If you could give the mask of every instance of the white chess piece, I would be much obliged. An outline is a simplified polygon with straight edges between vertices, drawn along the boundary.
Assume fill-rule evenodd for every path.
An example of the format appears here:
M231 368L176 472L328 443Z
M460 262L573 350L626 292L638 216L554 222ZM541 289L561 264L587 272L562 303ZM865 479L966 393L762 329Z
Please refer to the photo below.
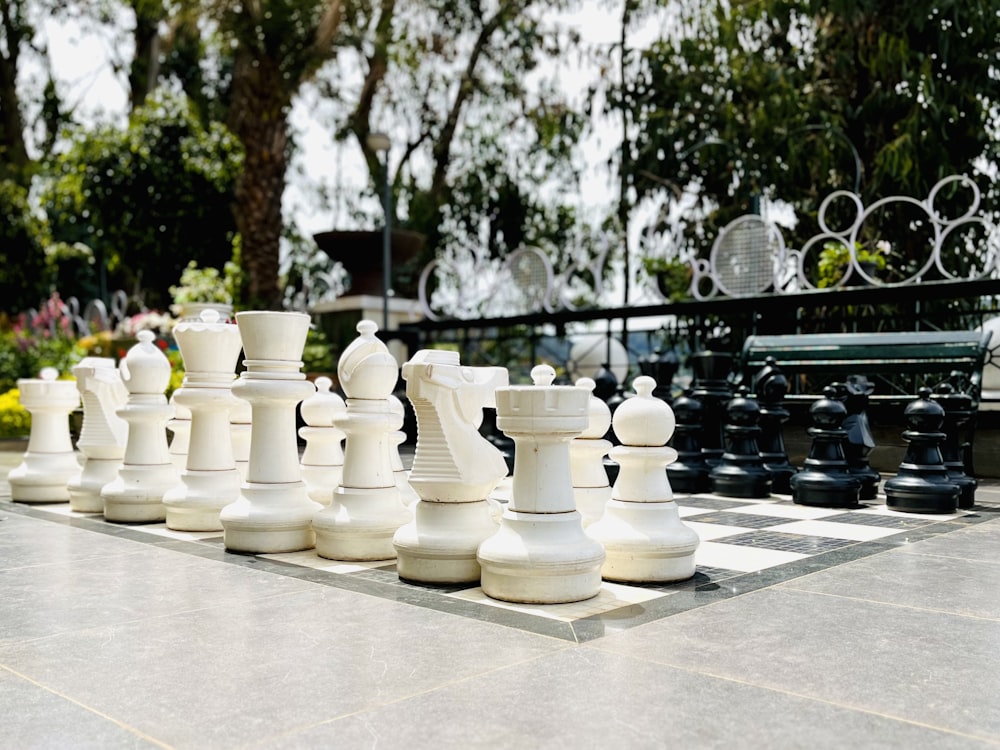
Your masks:
M232 392L236 364L242 345L237 325L221 321L218 311L209 309L201 312L201 318L183 320L173 330L184 362L185 374L181 388L174 393L174 403L190 415L185 465L180 473L180 483L164 495L167 528L189 531L205 531L222 530L220 515L221 509L239 497L241 478L235 466L230 425L230 412L237 402Z
M230 430L235 463L242 481L246 481L250 452L250 443L252 428L252 409L249 403L244 399L236 397L236 402L230 413Z
M343 560L372 560L391 559L397 556L391 540L398 528L410 520L411 514L401 501L392 466L390 434L402 426L402 417L392 409L389 398L398 379L399 366L384 344L374 335L378 328L373 321L363 320L357 326L359 336L344 351L338 363L338 377L346 396L347 413L336 420L336 424L347 434L342 484L334 490L331 505L317 513L313 520L317 553L324 558Z
M478 545L498 529L486 498L508 471L502 454L478 432L485 407L495 407L495 388L508 385L507 370L497 367L461 367L456 352L421 350L403 366L403 376L407 383L407 394L415 409L418 425L418 439L409 482L420 497L414 507L414 520L397 531L393 540L397 553L397 570L401 578L428 583L462 583L479 581L480 572L477 554Z
M343 474L344 454L342 446L345 434L335 423L335 419L342 418L346 413L346 405L339 395L331 391L332 379L322 376L315 379L316 393L303 401L300 408L302 418L306 425L298 430L306 444L300 461L302 474L310 498L324 506L330 506L334 489L340 485Z
M76 383L70 380L57 380L58 372L55 368L43 368L38 377L17 380L20 403L32 415L28 446L20 464L10 472L8 479L11 486L11 496L14 501L33 503L65 502L70 499L68 483L81 469L73 448L69 427L69 414L80 405L80 398Z
M587 599L599 594L604 551L600 544L584 534L581 514L575 509L568 444L588 426L590 392L583 388L551 385L555 373L550 366L540 365L532 369L533 386L512 386L496 390L498 427L516 442L512 497L501 518L499 530L480 545L478 557L482 570L482 590L491 598L522 603L561 603Z
M127 403L128 391L121 379L114 358L86 357L72 369L83 406L83 421L77 446L84 459L81 471L69 481L70 506L73 511L89 513L103 513L104 503L101 493L102 488L116 477L123 460L129 425L115 413Z
M119 366L122 379L129 392L128 402L117 413L129 426L124 459L117 476L102 489L105 517L111 521L131 523L147 523L165 520L165 508L162 502L163 494L177 483L178 477L169 453L165 425L174 412L165 395L171 373L170 361L153 342L155 337L151 331L143 330L137 334L138 343L131 348Z
M389 437L391 446L390 455L396 485L400 493L401 502L410 509L419 500L419 496L409 482L409 475L404 466L400 453L400 447L407 439L406 433L402 430L396 430ZM401 400L394 395L390 395L389 400L393 412L397 414L401 421L405 420L405 408Z
M169 402L173 408L173 417L167 422L166 427L172 436L169 442L169 452L173 463L178 472L182 471L186 466L190 443L192 415L188 407L176 402L176 391L171 397Z
M657 582L683 580L695 574L695 552L699 544L698 534L681 521L666 473L666 466L677 458L676 450L665 445L674 431L674 417L669 405L651 395L656 384L652 377L640 376L632 382L637 396L626 400L617 408L613 420L614 433L623 444L611 449L611 456L621 467L603 517L588 528L587 533L606 547L607 556L602 572L606 580L634 582Z
M613 446L604 437L611 425L611 411L604 401L591 395L589 402L589 425L579 437L573 439L570 444L570 457L574 496L577 510L582 514L584 527L598 520L602 515L612 492L603 460ZM576 386L584 388L592 394L596 384L593 379L584 377L576 380Z
M242 483L240 497L222 509L220 517L224 531L224 542L227 549L255 553L291 552L314 547L315 539L311 527L311 517L321 506L309 498L299 465L295 407L316 390L304 377L301 359L310 322L308 314L291 312L249 311L235 314L244 349L246 369L233 386L233 394L249 402L252 410L250 452L246 481Z

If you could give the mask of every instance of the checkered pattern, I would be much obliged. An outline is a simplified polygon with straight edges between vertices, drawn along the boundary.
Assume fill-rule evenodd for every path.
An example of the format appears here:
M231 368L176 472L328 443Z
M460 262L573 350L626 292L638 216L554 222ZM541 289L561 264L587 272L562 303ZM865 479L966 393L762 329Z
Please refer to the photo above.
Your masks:
M775 496L762 500L733 499L712 495L679 496L676 500L682 520L699 534L701 542L695 556L697 571L693 580L667 584L631 585L604 583L598 596L583 602L554 605L522 605L496 601L486 596L480 587L456 586L448 587L424 586L399 580L394 561L359 563L321 559L313 550L282 554L266 554L259 557L279 564L311 569L320 575L351 576L360 587L367 583L384 588L386 584L434 598L448 597L478 608L501 609L523 616L570 623L586 618L613 614L684 591L713 587L726 580L796 562L831 551L908 532L927 525L960 517L964 512L948 515L917 515L895 512L878 503L850 510L795 505L787 497ZM163 523L128 527L156 542L169 539L223 547L221 532L179 532L170 530ZM38 511L73 517L88 517L96 523L106 523L98 517L72 512L67 504L35 506Z

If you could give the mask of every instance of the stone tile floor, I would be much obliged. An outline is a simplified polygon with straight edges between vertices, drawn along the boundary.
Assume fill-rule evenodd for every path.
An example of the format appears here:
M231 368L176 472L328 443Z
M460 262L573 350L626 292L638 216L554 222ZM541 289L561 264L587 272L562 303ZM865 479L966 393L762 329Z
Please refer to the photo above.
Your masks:
M776 498L764 503L679 496L683 517L702 537L696 579L671 586L605 586L597 599L577 605L518 607L491 602L478 588L439 589L400 583L391 565L346 565L307 554L255 556L226 553L217 534L181 535L161 527L115 525L69 512L67 507L11 504L7 486L0 483L0 696L6 709L0 732L1 748L445 748L956 747L1000 747L1000 486L983 486L975 509L949 517L895 514L878 505L852 512L807 508ZM20 460L17 453L0 453L0 478Z

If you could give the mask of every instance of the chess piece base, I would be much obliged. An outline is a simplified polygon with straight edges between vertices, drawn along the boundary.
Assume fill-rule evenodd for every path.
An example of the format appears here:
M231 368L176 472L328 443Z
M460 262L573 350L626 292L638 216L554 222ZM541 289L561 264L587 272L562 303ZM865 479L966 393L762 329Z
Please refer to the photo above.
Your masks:
M669 483L673 491L681 493L697 494L710 491L709 467L705 464L694 466L685 465L679 462L674 462L667 467L667 472Z
M577 510L583 516L583 524L585 528L598 521L604 513L606 504L611 499L612 489L610 485L601 487L574 487L573 492Z
M762 499L770 496L772 487L772 477L769 471L759 467L735 465L730 463L721 463L710 473L710 481L713 493L726 497L753 499Z
M343 465L320 465L302 464L301 469L301 475L306 484L309 498L325 507L331 505L334 489L341 484L343 473Z
M122 464L121 458L109 459L88 458L85 462L82 470L78 477L71 479L67 485L71 510L83 513L104 513L104 500L101 494L102 488L115 479Z
M482 571L482 589L490 598L517 603L567 603L592 598L600 592L601 569L605 556L603 546L583 533L581 513L575 511L556 513L528 513L514 511L508 508L501 517L500 528L480 545L478 558Z
M224 543L228 550L261 554L291 552L309 549L315 546L315 536L311 527L312 516L323 507L308 498L304 481L295 481L269 484L244 482L238 499L223 508L219 515L224 531Z
M833 475L826 473L805 469L790 479L793 503L818 507L831 507L854 508L859 506L860 480L847 474Z
M181 473L181 484L174 487L164 495L163 501L166 508L166 524L169 529L184 531L211 531L224 530L219 516L222 509L237 499L240 495L241 480L236 468L226 470L186 470Z
M104 516L108 521L126 523L154 523L164 521L166 510L162 501L164 494L174 486L178 480L176 471L172 463L147 465L122 465L116 478L102 489L101 493L104 501Z
M886 507L892 510L903 512L934 514L948 514L956 512L961 492L956 485L946 481L939 481L917 476L898 475L885 482Z
M24 454L22 463L9 473L8 480L11 487L11 497L14 501L28 503L53 503L64 502L70 499L67 482L80 472L80 465L74 452L40 453L28 451Z
M498 529L487 500L457 503L431 502L419 500L413 506L414 520L399 529L392 538L397 557L397 571L401 579L434 584L471 583L479 581L482 572L476 555L480 544Z
M402 503L397 486L383 488L355 488L339 487L334 490L332 504L315 514L312 523L315 532L317 553L326 559L357 561L390 560L396 558L396 551L393 545L393 536L399 528L411 520L411 514Z
M602 519L588 528L587 534L603 545L606 551L606 558L602 568L602 575L605 580L628 582L664 582L686 580L695 574L695 552L700 542L697 532L682 523L676 502L631 502L611 500L607 505Z

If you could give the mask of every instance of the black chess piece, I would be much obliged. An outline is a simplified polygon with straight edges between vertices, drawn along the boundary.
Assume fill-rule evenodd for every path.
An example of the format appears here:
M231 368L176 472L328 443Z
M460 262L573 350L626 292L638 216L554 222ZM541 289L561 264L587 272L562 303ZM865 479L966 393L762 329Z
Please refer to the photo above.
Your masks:
M758 444L760 409L755 399L749 398L747 386L740 386L734 398L729 401L726 407L727 423L725 427L726 449L717 465L712 468L710 475L711 486L714 493L728 497L749 498L766 498L771 494L772 474L764 465Z
M782 403L788 391L788 380L777 366L773 357L767 357L765 366L759 371L755 381L755 391L760 409L759 423L761 430L758 440L759 449L764 466L772 475L772 492L778 494L791 494L789 479L796 473L796 468L790 464L783 438L783 426L790 416L788 410L783 407Z
M907 429L903 433L903 438L909 443L897 475L885 481L884 488L888 508L899 511L918 513L954 513L958 506L960 489L950 478L941 453L941 446L946 436L941 430L945 414L941 405L930 399L931 392L930 388L921 388L917 399L907 405L904 414Z
M706 350L693 353L688 361L694 376L692 396L702 404L703 414L701 441L701 449L708 466L714 466L719 463L724 452L724 427L726 419L725 407L734 395L729 378L732 368L733 356L729 353L711 348L715 346L721 346L721 341L709 340Z
M842 424L846 416L846 408L842 402L837 400L835 389L827 385L823 397L812 404L810 414L813 424L807 431L813 440L802 470L789 479L793 502L804 505L824 507L858 507L861 480L851 474L844 452L843 444L846 434Z
M710 469L701 450L700 436L702 431L703 406L687 392L674 400L673 408L676 424L674 433L670 444L677 452L678 456L677 460L667 465L668 478L672 489L676 492L695 494L708 491L710 487L709 475Z
M671 385L680 365L680 360L676 352L672 348L665 351L655 349L649 356L640 360L639 365L641 374L652 377L657 383L652 395L668 403L672 401Z
M847 413L842 426L846 433L844 449L850 472L861 480L860 500L873 500L877 498L881 475L869 464L869 455L876 445L871 431L867 413L867 408L870 394L874 391L874 385L864 376L853 375L848 377L846 384L833 384L838 390L838 399L843 401Z
M948 471L949 479L959 487L960 493L958 507L962 509L972 508L975 503L975 493L978 486L977 480L966 473L963 457L962 436L975 417L976 410L974 398L967 393L960 392L949 381L944 381L935 388L932 399L941 405L944 410L943 430L945 438L941 445L941 451L944 464Z

